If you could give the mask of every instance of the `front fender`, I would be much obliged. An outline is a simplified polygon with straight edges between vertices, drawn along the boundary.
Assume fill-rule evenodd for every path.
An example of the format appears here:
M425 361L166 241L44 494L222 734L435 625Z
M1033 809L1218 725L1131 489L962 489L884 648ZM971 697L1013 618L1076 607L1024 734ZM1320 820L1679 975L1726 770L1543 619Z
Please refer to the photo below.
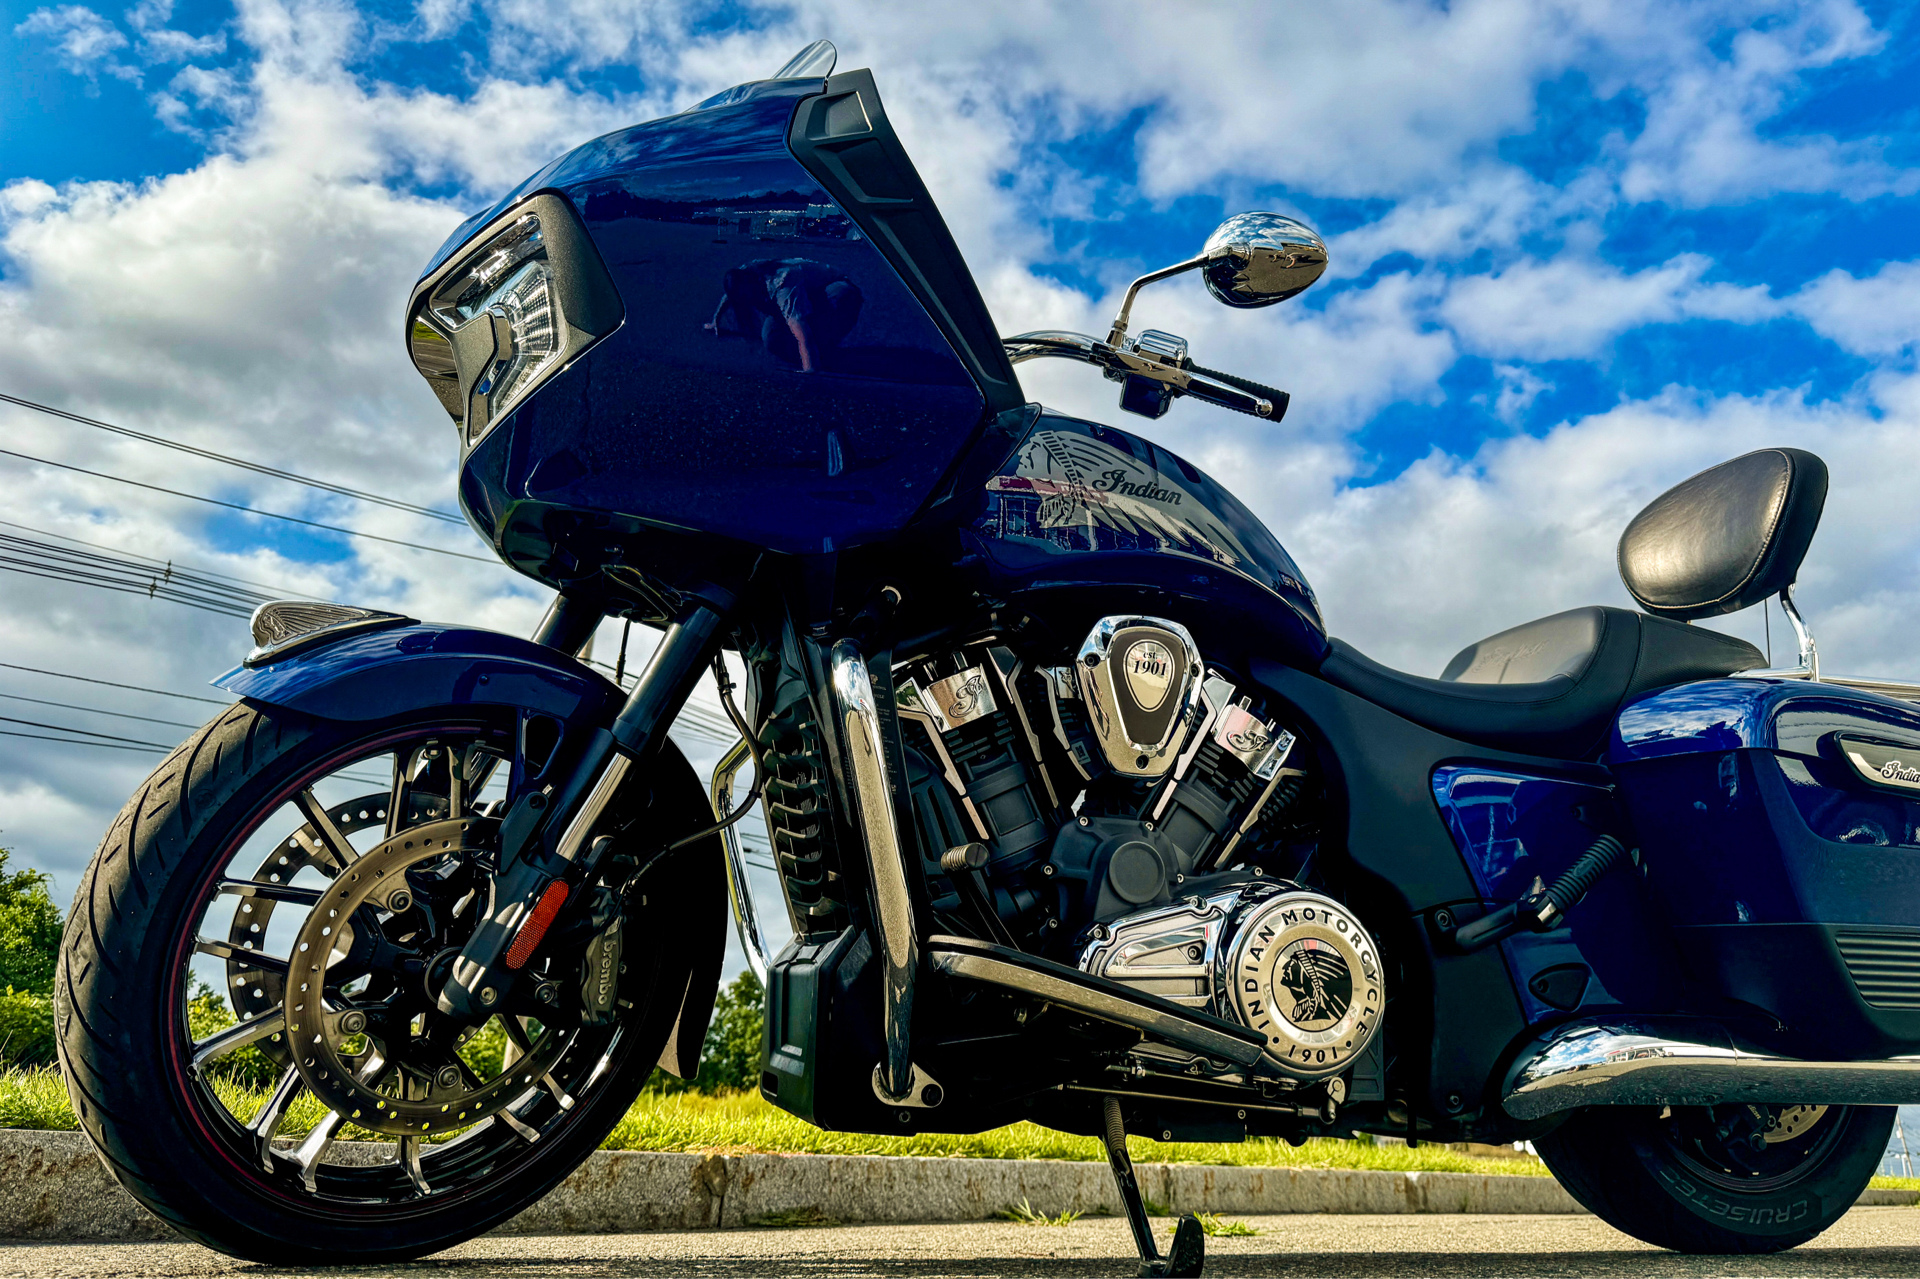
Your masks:
M569 655L530 640L480 629L427 623L356 634L256 667L238 667L213 681L214 685L238 696L333 720L378 720L406 711L436 706L509 705L571 721L580 716L606 723L625 699L613 682Z
M212 682L237 696L332 720L374 721L419 708L501 704L597 727L610 722L626 698L616 684L567 654L529 640L490 631L434 624L413 625L357 634L256 667L238 667ZM718 986L725 952L726 892L719 836L691 845L669 895L678 905L661 939L672 957L659 975L671 1020L660 1064L683 1078L695 1072ZM648 799L667 829L697 828L711 819L711 808L696 773L669 739L655 758Z

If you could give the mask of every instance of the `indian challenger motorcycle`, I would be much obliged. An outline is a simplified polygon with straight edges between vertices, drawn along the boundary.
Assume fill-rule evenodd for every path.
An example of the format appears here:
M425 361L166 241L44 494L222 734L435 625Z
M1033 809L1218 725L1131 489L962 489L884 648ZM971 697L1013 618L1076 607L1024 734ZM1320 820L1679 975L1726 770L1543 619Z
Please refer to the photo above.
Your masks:
M1823 676L1789 593L1824 504L1824 464L1786 447L1747 454L1678 484L1627 525L1618 568L1640 610L1575 608L1469 644L1436 680L1389 670L1327 633L1314 594L1275 537L1209 475L1139 436L1027 403L1013 366L1041 356L1083 361L1120 385L1120 408L1155 419L1184 396L1278 423L1286 394L1194 363L1182 338L1128 327L1139 288L1190 271L1226 306L1261 307L1301 292L1324 270L1325 246L1298 221L1260 212L1229 218L1195 257L1135 281L1108 336L999 333L864 70L833 76L831 46L814 46L777 76L580 146L462 225L433 257L407 304L410 356L460 430L462 509L504 562L559 593L532 640L331 604L264 605L244 664L216 682L240 699L169 756L121 813L84 878L65 937L57 1008L62 1060L79 1120L121 1183L164 1220L210 1247L266 1261L347 1263L420 1256L491 1228L543 1196L600 1145L654 1068L693 1073L721 974L728 911L767 993L761 1095L824 1129L882 1134L978 1131L1022 1119L1103 1139L1146 1274L1200 1274L1202 1230L1183 1217L1162 1255L1127 1158L1126 1133L1189 1141L1377 1133L1419 1141L1530 1141L1565 1187L1603 1219L1647 1242L1691 1252L1775 1252L1815 1237L1853 1204L1885 1149L1897 1103L1920 1101L1919 921L1920 687ZM795 936L769 955L747 890L734 779L751 763ZM740 738L705 787L664 732L709 670ZM1778 597L1797 625L1801 666L1775 671L1745 642L1688 624ZM608 615L663 631L630 695L575 656ZM224 1059L252 1051L279 1081L258 1113L234 1114L211 1086ZM277 1136L296 1104L321 1117L303 1136ZM212 982L235 1020L202 1017ZM736 702L723 651L747 671Z

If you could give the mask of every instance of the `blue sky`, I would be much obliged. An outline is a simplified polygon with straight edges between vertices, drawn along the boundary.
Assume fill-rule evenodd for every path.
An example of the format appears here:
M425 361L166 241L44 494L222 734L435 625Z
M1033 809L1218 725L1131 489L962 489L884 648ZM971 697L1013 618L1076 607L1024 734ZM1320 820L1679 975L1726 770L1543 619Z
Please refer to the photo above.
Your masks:
M1837 669L1920 678L1920 511L1909 497L1920 474L1920 22L1909 7L1839 1L1486 0L1162 5L1146 23L1113 6L987 1L959 8L838 0L750 3L433 0L356 7L344 0L146 0L131 7L6 1L0 23L0 219L0 390L434 505L452 501L453 433L403 359L398 312L417 267L452 226L571 144L767 73L812 38L835 39L843 67L869 66L1003 328L1103 329L1128 278L1190 253L1226 213L1267 207L1302 217L1327 235L1334 268L1309 295L1266 312L1224 312L1189 279L1147 292L1136 322L1189 335L1197 358L1294 391L1293 413L1277 428L1183 404L1161 422L1118 421L1108 385L1068 367L1022 369L1035 397L1150 434L1217 474L1269 522L1318 587L1335 631L1383 659L1429 674L1469 640L1561 607L1626 600L1612 572L1612 543L1638 506L1686 475L1752 447L1786 443L1819 451L1833 468L1833 498L1800 598ZM525 630L543 602L505 571L287 530L0 459L33 479L20 521L313 594ZM244 647L235 624L169 606L9 578L1 634L25 665L116 665L156 687L192 689ZM468 535L2 410L18 450L471 552ZM0 738L0 829L38 863L67 871L142 770L58 747L29 752ZM1724 628L1760 640L1757 610Z

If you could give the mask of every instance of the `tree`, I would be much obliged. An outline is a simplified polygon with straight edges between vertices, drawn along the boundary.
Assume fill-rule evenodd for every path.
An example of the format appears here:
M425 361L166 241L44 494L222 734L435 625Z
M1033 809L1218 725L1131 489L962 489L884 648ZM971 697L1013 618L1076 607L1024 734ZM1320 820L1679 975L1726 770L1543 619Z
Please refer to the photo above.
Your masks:
M29 869L7 872L10 851L0 847L0 1064L44 1065L53 1061L55 1052L51 1000L61 932L61 914L48 891L50 880L46 873Z
M7 872L10 850L0 847L0 986L38 995L52 994L62 926L61 912L49 893L50 879L44 872L30 869Z
M657 1069L649 1086L664 1092L694 1090L707 1093L758 1089L761 1074L764 992L760 983L749 969L716 994L713 1012L703 1044L700 1066L692 1080L681 1080Z

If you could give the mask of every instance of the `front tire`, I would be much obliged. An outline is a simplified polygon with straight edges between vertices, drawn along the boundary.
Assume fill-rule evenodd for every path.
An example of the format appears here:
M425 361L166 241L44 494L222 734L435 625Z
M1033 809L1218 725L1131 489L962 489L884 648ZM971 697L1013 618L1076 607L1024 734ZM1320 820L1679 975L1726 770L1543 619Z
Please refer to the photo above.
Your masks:
M705 840L649 869L645 892L629 898L623 1010L611 1025L579 1025L579 1014L502 1013L478 1028L434 1024L430 972L459 946L486 891L485 841L496 823L480 779L507 803L545 764L527 756L527 721L510 707L430 709L373 726L330 722L244 701L223 713L167 758L117 817L84 877L64 933L55 1007L62 1068L79 1123L119 1181L179 1232L225 1253L278 1264L347 1264L407 1259L440 1250L500 1224L551 1190L599 1146L643 1087L673 1027L692 962L722 925L719 868ZM330 1110L292 1060L303 1047L279 1032L295 1014L300 967L283 957L293 936L318 935L302 919L337 896L348 867L418 831L472 830L471 844L405 870L411 893L357 906L326 962L325 1006L338 1040L327 1047L393 1099L474 1098L475 1124L354 1146L354 1118ZM668 745L648 787L631 783L602 827L638 845L709 821L693 770ZM499 1022L493 1067L478 1065L473 1046ZM562 988L573 970L544 957L551 985ZM541 1079L516 1080L515 1062L545 1069ZM335 962L362 973L337 986Z
M1609 1225L1655 1246L1696 1254L1760 1254L1784 1251L1816 1237L1852 1207L1876 1171L1891 1133L1896 1111L1887 1107L1726 1105L1715 1107L1594 1107L1578 1112L1533 1146L1566 1190Z

